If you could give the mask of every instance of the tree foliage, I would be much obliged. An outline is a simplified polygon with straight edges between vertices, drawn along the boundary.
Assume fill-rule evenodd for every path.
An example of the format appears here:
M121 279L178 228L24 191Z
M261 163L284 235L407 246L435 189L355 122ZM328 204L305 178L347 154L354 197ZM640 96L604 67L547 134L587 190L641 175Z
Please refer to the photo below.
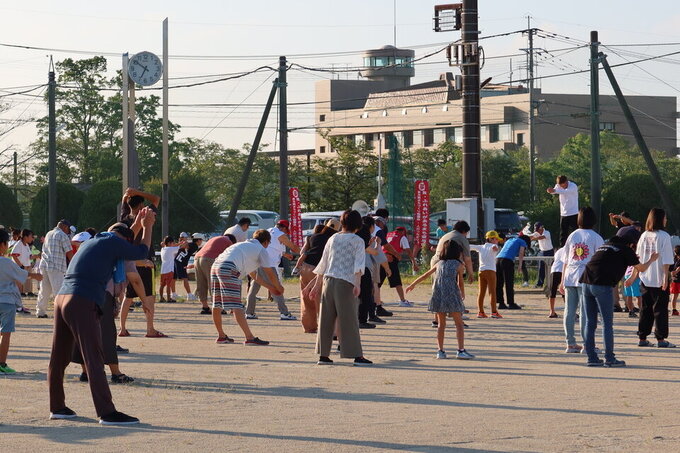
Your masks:
M116 221L120 202L121 201L122 185L120 181L110 179L98 182L91 186L87 192L79 212L79 222L81 225L81 229L92 227L101 232Z
M3 200L0 204L0 224L3 224L7 228L11 226L19 229L23 223L23 215L13 191L6 185L0 182L0 200Z
M57 197L56 216L57 220L64 218L70 221L72 225L78 226L80 208L86 195L72 184L60 182L57 182ZM39 235L43 235L56 225L47 225L48 219L48 186L43 186L37 193L33 200L30 213L30 219L31 229Z

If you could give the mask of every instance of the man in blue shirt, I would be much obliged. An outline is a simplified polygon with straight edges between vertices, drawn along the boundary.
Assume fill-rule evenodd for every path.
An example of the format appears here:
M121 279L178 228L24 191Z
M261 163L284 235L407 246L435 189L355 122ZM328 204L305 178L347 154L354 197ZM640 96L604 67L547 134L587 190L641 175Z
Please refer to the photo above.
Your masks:
M521 268L524 256L526 246L526 242L520 237L514 237L506 241L502 249L497 256L496 264L497 280L496 290L498 306L499 309L521 309L521 307L514 302L514 276L515 270L514 261L519 255L519 268ZM507 298L507 306L505 303L503 293L503 285L505 287Z
M103 363L101 330L99 320L101 313L100 305L104 302L106 285L113 275L114 267L122 266L123 260L137 260L146 258L151 243L152 227L155 221L155 214L150 208L143 208L130 228L123 224L118 224L111 228L112 233L103 233L84 243L69 265L61 288L55 300L53 346L47 375L50 395L50 419L74 418L77 414L66 406L63 384L64 372L71 359L74 345L79 344L83 356L95 407L101 424L114 425L139 423L138 419L116 411L107 381ZM136 233L143 228L141 245L133 245L132 241Z

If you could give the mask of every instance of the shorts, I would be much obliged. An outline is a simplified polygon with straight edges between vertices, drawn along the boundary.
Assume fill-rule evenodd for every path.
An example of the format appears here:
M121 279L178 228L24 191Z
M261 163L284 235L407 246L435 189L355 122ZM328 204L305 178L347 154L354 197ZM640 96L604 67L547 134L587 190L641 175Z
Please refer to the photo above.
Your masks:
M551 272L549 283L546 288L546 294L549 298L553 299L557 297L558 292L559 288L562 278L562 272Z
M135 267L142 281L145 291L145 296L149 296L153 295L153 269L149 267ZM139 297L133 287L129 283L126 292L126 298L132 298Z
M636 279L630 287L626 287L624 283L623 293L625 297L641 297L640 283L640 279L636 277ZM624 282L628 280L629 276L624 279Z
M387 277L389 284L390 288L394 288L402 285L402 283L399 268L399 260L394 260L387 263L391 272L391 274L388 278L385 272L383 267L380 268L380 280L379 287L381 287L386 277Z
M186 270L186 266L182 266L175 264L174 275L174 279L177 280L188 279L188 275Z
M670 294L680 294L680 282L671 282L670 285Z
M160 284L164 286L167 286L171 285L174 280L174 273L172 272L169 272L161 274L160 279Z
M0 333L10 333L15 331L16 306L14 303L10 304L0 303Z
M242 282L240 278L240 273L232 261L225 261L220 263L215 263L211 268L212 307L224 309L239 309L244 310L244 306L241 299L241 294Z

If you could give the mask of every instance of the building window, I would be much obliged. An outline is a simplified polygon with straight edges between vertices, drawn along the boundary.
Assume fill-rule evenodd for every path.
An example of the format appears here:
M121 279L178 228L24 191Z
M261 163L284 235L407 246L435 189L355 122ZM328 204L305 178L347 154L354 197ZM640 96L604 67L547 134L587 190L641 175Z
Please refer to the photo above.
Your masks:
M432 129L427 129L422 131L423 133L423 146L428 147L433 145L434 143L434 130Z
M418 147L422 147L423 145L423 131L419 130L415 130L417 131L411 131L412 135L412 142L413 146Z
M371 133L364 135L364 140L366 144L370 143L374 141L374 135Z
M319 151L321 153L325 153L326 151L326 146L320 146Z
M516 143L518 146L522 146L525 145L525 134L523 133L518 133L517 135L517 139Z
M442 108L442 111L447 112L448 110L448 105L444 105Z
M611 122L600 122L599 125L599 130L602 131L606 130L609 131L615 131L615 123Z
M454 130L454 143L463 143L463 128L461 127L455 127Z
M421 110L422 113L428 113L428 109L427 107L423 107Z
M403 108L401 113L403 114L401 115L407 115L408 112L407 109Z
M434 142L435 144L439 144L445 142L447 139L447 133L446 135L447 129L435 129L434 132Z
M499 126L497 125L489 125L488 128L489 138L489 142L492 143L498 142L499 138Z
M451 127L447 128L445 130L446 141L447 140L455 143L455 128Z
M489 126L488 126L484 125L486 126L481 126L480 131L480 136L481 142L489 142Z
M319 114L319 122L324 122L326 120L326 116L325 114L321 114L320 116Z
M498 140L502 142L510 142L512 139L512 128L511 124L502 124L498 126Z
M403 134L403 146L406 148L411 148L413 145L414 138L413 137L413 131L404 131Z

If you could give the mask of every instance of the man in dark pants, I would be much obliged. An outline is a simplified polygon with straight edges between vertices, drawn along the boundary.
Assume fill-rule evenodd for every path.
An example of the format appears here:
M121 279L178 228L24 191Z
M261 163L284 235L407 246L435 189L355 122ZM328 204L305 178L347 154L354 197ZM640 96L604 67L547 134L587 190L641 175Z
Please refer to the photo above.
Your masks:
M97 414L100 419L100 424L115 425L139 423L138 419L116 411L107 381L103 362L101 328L99 321L101 314L100 305L104 302L106 285L113 275L114 267L123 267L123 261L143 259L147 254L151 243L152 227L155 221L155 213L148 208L143 208L137 216L131 229L121 226L114 229L112 233L102 233L82 245L69 267L62 286L55 301L54 333L52 349L48 372L48 379L50 399L50 419L62 419L76 417L76 413L66 406L63 384L64 372L70 362L74 344L79 344L82 353ZM133 245L134 231L144 228L140 245Z
M568 180L564 174L557 177L555 186L547 189L548 194L559 195L560 211L560 247L563 247L570 233L574 231L578 228L577 221L577 217L579 209L578 204L578 186L573 182Z
M520 236L506 240L502 250L498 253L496 262L497 282L496 290L498 309L522 309L519 305L514 302L514 259L519 256L519 267L521 270L526 243ZM505 285L507 300L506 306L503 291Z

